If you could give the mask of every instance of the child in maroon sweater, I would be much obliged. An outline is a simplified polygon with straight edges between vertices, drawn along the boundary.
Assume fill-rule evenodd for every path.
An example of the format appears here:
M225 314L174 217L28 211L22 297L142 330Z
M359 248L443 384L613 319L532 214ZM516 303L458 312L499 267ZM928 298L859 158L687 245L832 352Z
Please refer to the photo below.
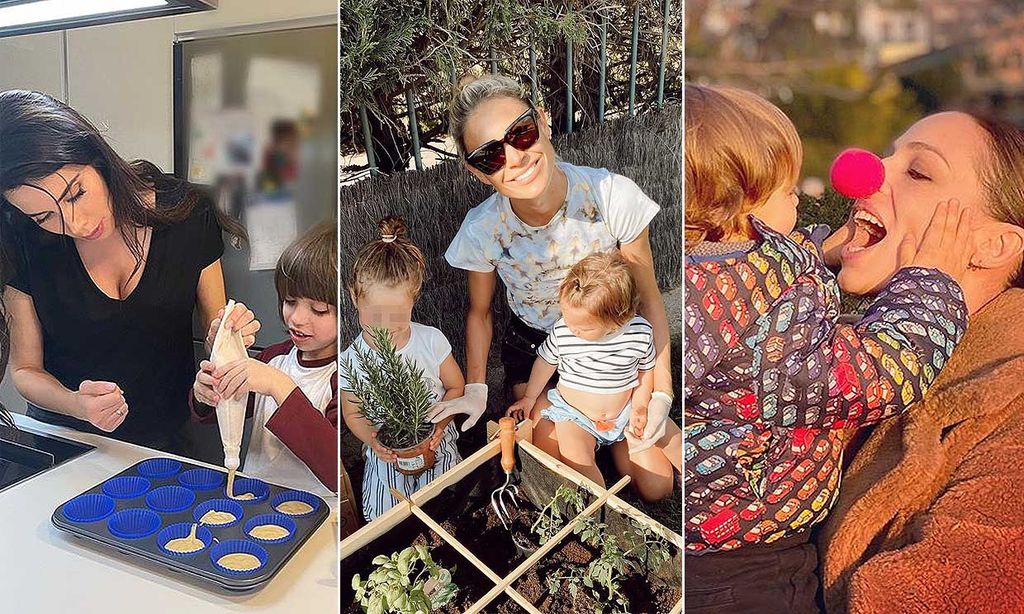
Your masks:
M247 414L255 420L244 466L246 474L268 481L317 494L328 499L334 497L338 486L337 305L337 237L334 224L321 224L289 246L280 258L275 271L275 283L280 303L282 319L289 332L289 339L267 348L256 358L247 358L216 368L208 361L202 361L193 389L195 398L209 406L215 406L220 399L249 396ZM193 404L193 412L202 421L216 421L216 415L210 407Z

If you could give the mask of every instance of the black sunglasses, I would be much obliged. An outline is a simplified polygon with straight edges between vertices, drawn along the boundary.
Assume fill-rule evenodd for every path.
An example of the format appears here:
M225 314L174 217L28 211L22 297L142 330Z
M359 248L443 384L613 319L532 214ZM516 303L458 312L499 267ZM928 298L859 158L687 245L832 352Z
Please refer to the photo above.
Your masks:
M524 151L535 144L539 138L539 131L535 109L531 107L515 120L511 124L501 140L492 140L480 146L466 156L466 162L486 175L492 175L504 167L506 162L504 145L507 144L520 151Z

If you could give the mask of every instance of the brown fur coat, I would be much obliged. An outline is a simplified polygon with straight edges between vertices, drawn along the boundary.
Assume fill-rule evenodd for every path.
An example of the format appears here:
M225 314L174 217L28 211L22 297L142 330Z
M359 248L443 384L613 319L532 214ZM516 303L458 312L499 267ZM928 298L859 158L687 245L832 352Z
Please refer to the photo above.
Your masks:
M839 499L819 537L823 586L829 612L867 614L983 612L992 613L1024 612L1024 290L1007 290L971 317L965 337L923 401L902 416L879 424L855 457L842 481Z

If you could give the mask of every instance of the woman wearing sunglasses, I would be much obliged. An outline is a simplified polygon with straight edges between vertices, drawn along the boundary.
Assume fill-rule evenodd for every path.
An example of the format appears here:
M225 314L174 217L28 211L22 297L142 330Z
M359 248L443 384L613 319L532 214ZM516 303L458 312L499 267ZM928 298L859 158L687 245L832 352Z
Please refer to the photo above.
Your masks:
M28 414L36 419L172 452L184 452L179 430L189 416L188 402L194 371L192 320L195 309L207 330L215 331L226 300L220 263L223 229L241 236L241 227L221 214L208 198L189 184L164 174L148 161L126 162L107 143L92 124L67 105L39 92L14 90L0 93L0 243L5 286L3 297L10 320L11 375L16 388L28 402ZM244 306L237 306L228 317L250 345L260 324Z
M546 112L533 106L521 85L508 77L488 75L465 82L452 100L449 128L470 173L497 192L470 211L445 255L451 265L468 271L469 305L466 328L467 383L465 396L442 405L434 420L456 413L469 413L464 431L483 413L487 400L486 369L493 328L491 305L498 275L502 278L513 315L506 325L501 351L507 386L516 400L523 398L537 350L560 315L558 287L571 267L590 254L619 248L629 264L641 294L641 314L653 325L657 356L654 396L636 428L642 435L632 442L632 452L625 440L612 445L613 456L620 473L629 474L642 497L657 501L672 491L673 467L664 454L650 446L665 435L671 392L669 333L666 313L654 273L647 226L660 209L632 180L606 170L576 166L559 160L552 146ZM534 442L557 458L559 451L553 423L540 419L534 432ZM548 403L545 390L533 411L534 419Z

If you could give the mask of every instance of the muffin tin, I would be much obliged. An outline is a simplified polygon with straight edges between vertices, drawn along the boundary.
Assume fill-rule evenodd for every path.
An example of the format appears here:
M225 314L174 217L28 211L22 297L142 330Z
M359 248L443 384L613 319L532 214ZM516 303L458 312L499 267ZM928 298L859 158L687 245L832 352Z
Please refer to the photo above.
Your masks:
M312 493L284 488L252 478L238 476L235 481L235 492L256 494L254 500L231 500L226 498L226 473L169 458L152 458L136 464L58 506L50 519L55 527L134 557L140 557L230 591L252 591L267 583L328 517L329 509L325 501ZM193 553L175 553L162 547L170 540L188 536L192 525L211 509L233 512L236 521L220 525L202 524L197 529L196 536L205 546ZM251 554L261 563L259 568L246 572L229 570L216 563L222 556L233 553ZM289 536L270 540L251 537L247 532L261 524L276 524L288 530ZM313 511L303 515L282 514L275 509L282 501L300 500L313 507Z

